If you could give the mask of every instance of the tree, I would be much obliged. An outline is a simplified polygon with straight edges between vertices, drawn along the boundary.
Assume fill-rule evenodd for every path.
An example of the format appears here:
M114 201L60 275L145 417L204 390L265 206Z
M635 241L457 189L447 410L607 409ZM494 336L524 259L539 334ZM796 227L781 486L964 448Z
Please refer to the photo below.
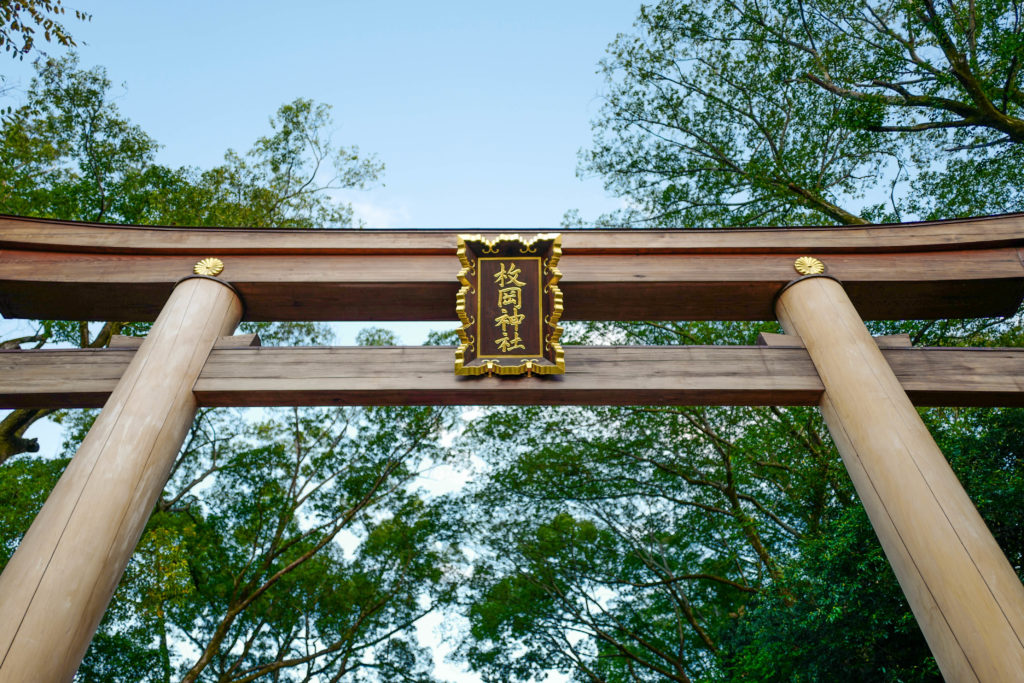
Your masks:
M1019 188L1024 122L1021 65L1024 54L1023 6L1020 2L935 3L930 0L906 0L890 3L863 0L853 3L809 2L774 3L770 9L756 2L735 4L739 34L748 32L782 45L800 62L798 79L851 106L850 127L877 133L896 133L901 146L909 148L907 163L921 175L910 182L905 211L924 218L1019 210L1023 205ZM955 191L965 182L978 193L994 192L994 196L978 201Z
M571 672L578 681L745 680L831 680L847 678L914 681L938 680L938 672L817 411L805 408L634 407L630 408L524 408L495 410L473 422L461 447L490 463L486 476L463 501L465 522L476 556L473 579L463 599L471 630L462 641L460 655L488 681L528 681L551 669ZM1010 422L1021 418L1015 410L932 410L926 414L929 426L1014 566L1022 570L1024 519L1006 497L1021 495L1024 441ZM743 323L666 323L592 324L572 341L660 344L752 343L758 327ZM917 343L1021 344L1020 325L988 321L932 322L916 328Z
M438 506L425 500L412 484L419 471L447 457L437 441L452 417L445 409L278 409L258 418L237 411L203 410L193 425L169 481L78 674L80 681L248 681L271 675L278 680L430 680L431 655L417 644L415 622L448 601L455 586L449 567L456 561L451 546L437 542L446 523ZM0 471L0 487L15 491L1 518L6 561L66 461L20 457ZM92 421L90 413L64 414L69 433L65 456L69 456Z
M55 41L65 47L74 47L76 43L68 30L57 20L66 14L66 8L63 4L63 0L3 0L0 4L0 46L13 57L22 59L36 48L37 31L42 29L42 36L46 42ZM81 21L91 21L91 15L75 8L73 12L74 18Z
M174 169L155 163L159 144L135 124L124 118L111 98L111 83L102 67L80 70L76 55L38 63L24 103L0 126L0 213L100 222L265 227L346 227L354 224L351 207L331 199L333 189L366 187L377 179L384 167L373 157L361 156L357 147L341 148L332 144L330 107L303 98L282 106L270 121L271 135L260 137L245 156L228 149L223 165L204 170L188 167ZM4 348L59 342L92 348L106 346L113 334L141 334L147 327L125 322L108 322L95 330L85 321L41 321L34 333L5 341ZM39 444L25 435L30 426L53 411L46 410L16 410L0 421L0 463L19 452L34 452Z
M453 417L447 410L338 408L265 411L201 410L167 484L76 679L83 681L249 681L254 680L431 681L431 655L417 642L415 623L451 598L455 557L440 507L415 487L417 472L448 457L438 441ZM102 69L79 70L74 57L40 64L26 101L0 129L0 211L68 219L115 222L307 227L352 225L351 209L330 199L330 190L371 184L383 167L376 161L331 144L329 108L301 99L279 108L270 130L244 155L228 151L224 164L213 169L169 168L156 163L157 142L120 114L110 99L110 83ZM4 421L10 458L0 470L0 487L5 504L0 514L0 565L4 565L92 421L92 412L13 411ZM104 346L114 333L145 333L146 324L39 320L35 334L8 341L8 347L63 342L78 346ZM243 323L243 330L259 332L267 345L324 344L331 340L330 328L318 323ZM61 422L67 431L64 457L29 457L25 429L46 414ZM359 336L362 344L396 343L385 330L370 330Z
M444 606L454 594L456 574L449 569L457 561L441 506L426 500L413 483L421 468L432 466L448 457L438 442L453 416L443 409L338 408L265 410L260 416L225 410L203 410L193 425L167 485L76 679L83 681L249 681L271 676L276 680L431 681L431 654L418 644L414 626L425 615ZM65 412L59 416L69 432L63 459L17 457L0 470L0 491L8 491L0 524L3 541L0 568L4 564L93 419L92 412ZM323 325L306 331L279 324L280 340L329 340ZM362 334L364 342L394 342L382 330Z
M472 626L460 654L488 680L529 680L555 668L589 683L652 680L938 680L936 668L818 415L804 408L639 408L493 411L471 428L472 447L495 468L464 512L481 546L464 608ZM642 8L632 34L617 37L602 65L609 86L591 150L581 156L581 173L596 173L632 208L594 221L598 224L685 227L864 223L911 218L941 218L1022 209L1022 152L1015 133L1020 119L1020 3L859 2L724 0L708 3L664 0ZM1006 495L1020 496L1021 444L1013 411L931 411L925 419L1018 572L1024 520L1002 507ZM751 343L757 330L779 331L773 324L636 322L578 326L570 333L577 341L656 344ZM880 322L871 326L878 333L909 332L916 344L1020 345L1020 318L1004 320Z
M926 655L921 638L864 513L858 505L845 508L825 532L805 544L799 561L791 566L783 586L802 599L785 603L776 589L759 596L727 638L725 666L733 678L744 680L812 681L848 678L911 681L941 681L934 661ZM1020 409L948 409L930 411L925 415L928 426L1018 574L1024 576L1024 523L1018 506L1008 504L1007 496L1020 496L1024 470L1022 417Z
M332 143L330 107L301 98L280 107L270 121L271 135L260 137L246 155L227 150L224 164L205 170L188 167L173 169L155 163L159 145L139 127L124 118L111 98L111 83L102 67L80 70L75 54L62 59L39 63L24 102L0 130L0 210L14 214L98 222L263 227L346 227L353 224L351 208L330 198L333 190L364 188L377 180L384 166L372 156L361 156L357 147L337 147Z
M801 78L834 96L855 103L862 118L855 122L873 132L920 133L937 130L954 130L981 137L976 144L986 146L1024 142L1024 95L1021 91L1021 61L1024 56L1024 29L1019 2L946 3L918 0L884 3L863 0L841 6L827 2L791 2L769 9L752 2L738 4L736 18L744 26L763 33L766 40L783 43L804 57Z
M467 608L472 630L461 652L489 680L527 680L544 669L572 670L577 680L710 680L720 673L726 635L754 598L779 583L806 538L816 537L835 515L837 501L849 501L852 493L817 413L806 409L713 409L698 407L520 409L495 412L471 425L469 449L490 461L494 470L466 511L475 538L482 543ZM627 328L627 341L704 343L711 341L749 342L756 331L745 325L722 326L705 323L670 327L660 324ZM607 338L611 325L594 325L587 333L592 339Z
M916 217L935 218L1020 209L1022 104L1020 59L1024 51L1019 2L948 3L939 8L928 0L832 2L724 0L710 4L667 0L641 9L634 35L621 35L612 45L602 67L610 83L607 102L595 124L595 147L583 157L583 170L603 175L608 188L637 205L624 217L650 224L687 226L736 225L849 224Z

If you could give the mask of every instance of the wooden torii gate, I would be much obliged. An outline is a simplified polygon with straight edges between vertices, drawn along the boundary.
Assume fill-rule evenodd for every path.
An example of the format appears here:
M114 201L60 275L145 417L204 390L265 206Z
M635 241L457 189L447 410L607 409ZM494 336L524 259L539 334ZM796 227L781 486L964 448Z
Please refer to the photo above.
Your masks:
M9 318L156 321L140 346L121 339L117 349L0 351L0 407L104 407L0 578L0 682L67 681L76 671L164 484L198 406L501 404L643 404L818 405L943 675L948 681L1024 681L1024 589L914 409L915 405L1024 405L1024 349L911 348L906 341L871 338L862 320L1012 315L1024 297L1024 214L877 227L652 231L574 230L563 233L564 320L780 320L787 335L763 335L759 346L567 347L565 375L544 377L456 377L451 348L264 348L230 335L240 320L453 320L457 287L454 231L178 229L74 223L0 216L0 313ZM190 275L197 260L216 256L226 265L219 277ZM808 255L824 262L824 274L799 276L793 262Z

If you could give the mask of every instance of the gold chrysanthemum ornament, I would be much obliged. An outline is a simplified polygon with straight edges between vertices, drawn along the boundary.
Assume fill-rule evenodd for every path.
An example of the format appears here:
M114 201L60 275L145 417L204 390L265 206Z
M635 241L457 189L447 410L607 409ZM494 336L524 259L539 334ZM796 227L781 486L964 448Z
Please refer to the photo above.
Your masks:
M195 264L193 271L196 275L211 276L215 277L224 271L224 264L219 258L209 257L201 260Z
M796 259L794 263L794 269L802 275L814 275L823 273L825 268L823 262L813 257L804 256Z

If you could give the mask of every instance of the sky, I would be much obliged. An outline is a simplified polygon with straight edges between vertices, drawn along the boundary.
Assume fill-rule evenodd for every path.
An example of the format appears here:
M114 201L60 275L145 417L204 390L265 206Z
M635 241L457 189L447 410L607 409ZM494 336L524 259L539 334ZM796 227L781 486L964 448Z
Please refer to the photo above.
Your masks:
M495 228L547 230L558 226L566 210L577 209L585 220L624 206L622 201L607 194L599 177L577 178L577 153L591 144L591 123L601 108L604 79L597 65L617 33L629 32L640 2L606 0L502 3L470 2L293 2L286 13L279 2L256 1L236 3L183 0L173 3L66 0L67 6L92 13L89 23L68 19L64 24L76 40L82 68L103 65L112 81L119 109L163 146L157 160L162 164L207 167L220 163L228 147L244 153L258 137L270 132L268 120L278 107L300 96L333 106L334 142L376 155L385 165L381 183L367 190L339 193L368 228ZM16 96L31 81L32 64L6 59L2 71ZM434 324L390 323L402 343L420 344ZM361 323L335 325L339 344L352 344ZM61 48L47 47L52 55L63 54Z
M67 0L66 4L92 12L90 23L68 20L83 66L103 65L118 88L120 109L164 146L159 159L164 164L209 166L218 163L227 147L242 151L268 129L267 119L281 105L299 96L330 104L335 112L336 142L376 154L385 163L384 186L345 195L369 227L432 228L548 228L557 226L566 210L576 208L587 218L621 206L618 200L607 196L598 177L582 181L575 175L577 151L591 142L590 122L600 109L604 78L596 72L605 48L618 32L628 31L640 4L623 0L486 2L292 2L284 12L280 2L139 2ZM4 71L12 85L27 85L31 67L12 62Z
M256 138L269 132L268 119L279 106L301 96L332 105L336 128L333 141L376 155L386 165L382 186L342 195L368 227L541 230L556 228L567 210L577 209L585 220L623 206L620 200L607 195L599 178L576 177L577 153L591 142L591 124L602 104L603 80L597 65L615 34L629 31L640 3L627 0L523 0L513 3L463 2L290 2L220 2L184 0L163 3L113 0L65 0L66 7L92 13L88 24L68 19L65 24L78 43L81 67L104 66L115 85L120 111L164 146L157 158L162 164L207 167L219 163L228 147L244 153ZM31 80L31 64L0 56L0 72L16 94ZM420 344L433 324L390 324L403 343ZM439 658L437 673L455 682L478 680ZM36 429L44 451L56 452L61 441L58 429ZM337 325L338 343L351 344L361 323ZM423 634L429 638L437 619L424 625Z

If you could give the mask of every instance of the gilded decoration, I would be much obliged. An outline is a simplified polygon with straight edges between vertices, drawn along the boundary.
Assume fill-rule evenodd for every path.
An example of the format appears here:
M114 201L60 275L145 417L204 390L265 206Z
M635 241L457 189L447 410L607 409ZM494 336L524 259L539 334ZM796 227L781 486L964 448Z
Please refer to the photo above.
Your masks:
M196 263L193 269L194 274L215 277L224 271L224 264L220 259L213 257L209 258L205 258Z
M548 233L525 239L516 234L502 234L490 241L482 235L458 235L457 253L462 267L457 276L461 286L457 296L456 309L461 325L458 331L461 343L456 352L455 373L459 375L543 375L564 373L564 355L560 340L562 329L558 324L563 311L562 293L557 284L562 275L557 266L561 253L561 234Z
M802 275L814 275L823 273L825 269L823 262L816 258L807 256L803 256L796 259L794 263L794 269Z

